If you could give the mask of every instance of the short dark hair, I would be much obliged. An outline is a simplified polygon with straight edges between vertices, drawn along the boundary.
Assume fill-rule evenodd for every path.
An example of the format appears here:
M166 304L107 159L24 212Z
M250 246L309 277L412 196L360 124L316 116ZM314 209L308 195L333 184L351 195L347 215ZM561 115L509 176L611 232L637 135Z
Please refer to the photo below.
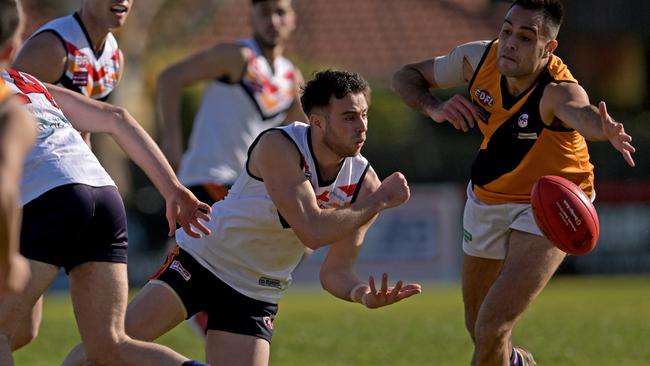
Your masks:
M368 103L370 103L370 87L367 81L360 75L354 72L330 70L326 70L315 73L314 78L308 82L302 89L301 102L304 113L308 116L314 108L329 106L330 98L333 96L339 99L343 99L346 95L354 93L363 93Z
M4 46L6 42L12 38L17 30L20 23L19 5L17 0L0 0L0 46Z
M540 11L542 12L544 19L544 24L547 35L551 38L556 38L564 17L564 9L560 0L515 0L510 7L519 6L527 10Z

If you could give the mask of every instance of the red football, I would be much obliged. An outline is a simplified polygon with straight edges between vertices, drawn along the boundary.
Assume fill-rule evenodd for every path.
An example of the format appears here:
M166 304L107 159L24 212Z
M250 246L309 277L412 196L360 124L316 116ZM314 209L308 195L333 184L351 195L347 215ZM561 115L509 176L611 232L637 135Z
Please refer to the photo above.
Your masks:
M590 200L582 190L572 182L559 176L542 176L534 186L531 193L531 202L536 222L539 227L546 237L560 249L569 254L576 255L583 255L594 249L599 236L599 222L596 210Z

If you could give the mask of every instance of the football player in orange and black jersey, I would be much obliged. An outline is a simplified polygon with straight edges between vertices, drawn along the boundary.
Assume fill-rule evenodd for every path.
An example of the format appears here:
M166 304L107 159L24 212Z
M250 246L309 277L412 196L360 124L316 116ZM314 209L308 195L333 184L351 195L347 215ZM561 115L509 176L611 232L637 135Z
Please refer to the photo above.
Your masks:
M124 69L124 57L111 31L124 25L132 4L132 0L82 0L80 10L72 14L55 19L40 27L25 43L18 54L12 68L29 73L41 81L59 85L97 100L106 101L120 80ZM91 143L88 132L83 132L84 141Z
M438 123L449 122L464 132L478 125L484 137L472 168L463 221L463 293L467 328L475 344L472 365L535 365L532 355L523 349L512 345L511 336L515 324L525 310L545 286L566 255L544 237L534 221L530 204L530 192L534 183L543 175L558 175L573 181L594 199L593 169L585 140L608 141L619 151L630 166L635 166L631 155L635 150L621 123L615 121L608 113L604 101L595 106L591 104L587 94L560 59L552 53L558 45L556 38L563 16L563 9L559 0L516 0L508 10L497 40L473 42L458 46L449 54L405 66L394 75L393 87L408 105L424 113ZM429 88L440 89L468 84L470 99L459 94L442 102L429 93Z

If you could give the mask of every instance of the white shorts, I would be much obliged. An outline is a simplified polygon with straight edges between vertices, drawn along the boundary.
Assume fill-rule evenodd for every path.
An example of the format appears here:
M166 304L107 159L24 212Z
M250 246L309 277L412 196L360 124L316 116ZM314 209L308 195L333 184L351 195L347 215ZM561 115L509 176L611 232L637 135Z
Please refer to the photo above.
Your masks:
M535 222L531 204L513 203L490 205L479 200L473 193L471 181L467 188L467 197L463 218L463 251L467 254L472 256L493 259L504 259L506 254L506 245L511 231L516 230L536 235L544 236Z

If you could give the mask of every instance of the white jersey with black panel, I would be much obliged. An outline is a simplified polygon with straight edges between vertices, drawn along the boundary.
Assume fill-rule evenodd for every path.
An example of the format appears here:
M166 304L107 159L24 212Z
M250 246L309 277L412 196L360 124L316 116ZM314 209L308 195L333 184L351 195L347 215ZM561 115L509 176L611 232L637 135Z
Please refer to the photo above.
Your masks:
M91 98L99 100L106 100L118 83L121 65L118 44L112 33L107 34L103 48L96 53L93 47L86 29L79 15L76 13L55 19L45 24L34 33L33 37L43 32L52 32L60 38L67 55L67 60L65 69L59 80L54 82L68 89L73 90Z
M224 200L216 202L212 207L211 221L207 223L213 234L197 239L191 238L181 230L177 230L176 237L178 244L215 275L234 289L246 296L265 302L278 303L281 293L291 284L291 274L299 262L306 248L283 218L273 203L261 179L252 176L246 168L240 175ZM327 208L346 208L356 199L369 165L367 160L361 155L346 158L334 180L325 182L319 177L318 168L311 145L309 125L299 122L290 125L276 128L282 131L296 146L302 158L302 170L310 182L320 207Z
M231 85L227 80L216 80L209 83L204 91L199 109L195 118L187 150L182 159L179 171L179 178L184 185L188 186L213 183L223 185L229 185L233 183L243 168L248 148L258 134L265 130L279 125L286 119L287 113L295 98L296 82L296 68L286 57L276 57L271 66L253 39L246 39L239 42L253 52L248 60L240 82Z

